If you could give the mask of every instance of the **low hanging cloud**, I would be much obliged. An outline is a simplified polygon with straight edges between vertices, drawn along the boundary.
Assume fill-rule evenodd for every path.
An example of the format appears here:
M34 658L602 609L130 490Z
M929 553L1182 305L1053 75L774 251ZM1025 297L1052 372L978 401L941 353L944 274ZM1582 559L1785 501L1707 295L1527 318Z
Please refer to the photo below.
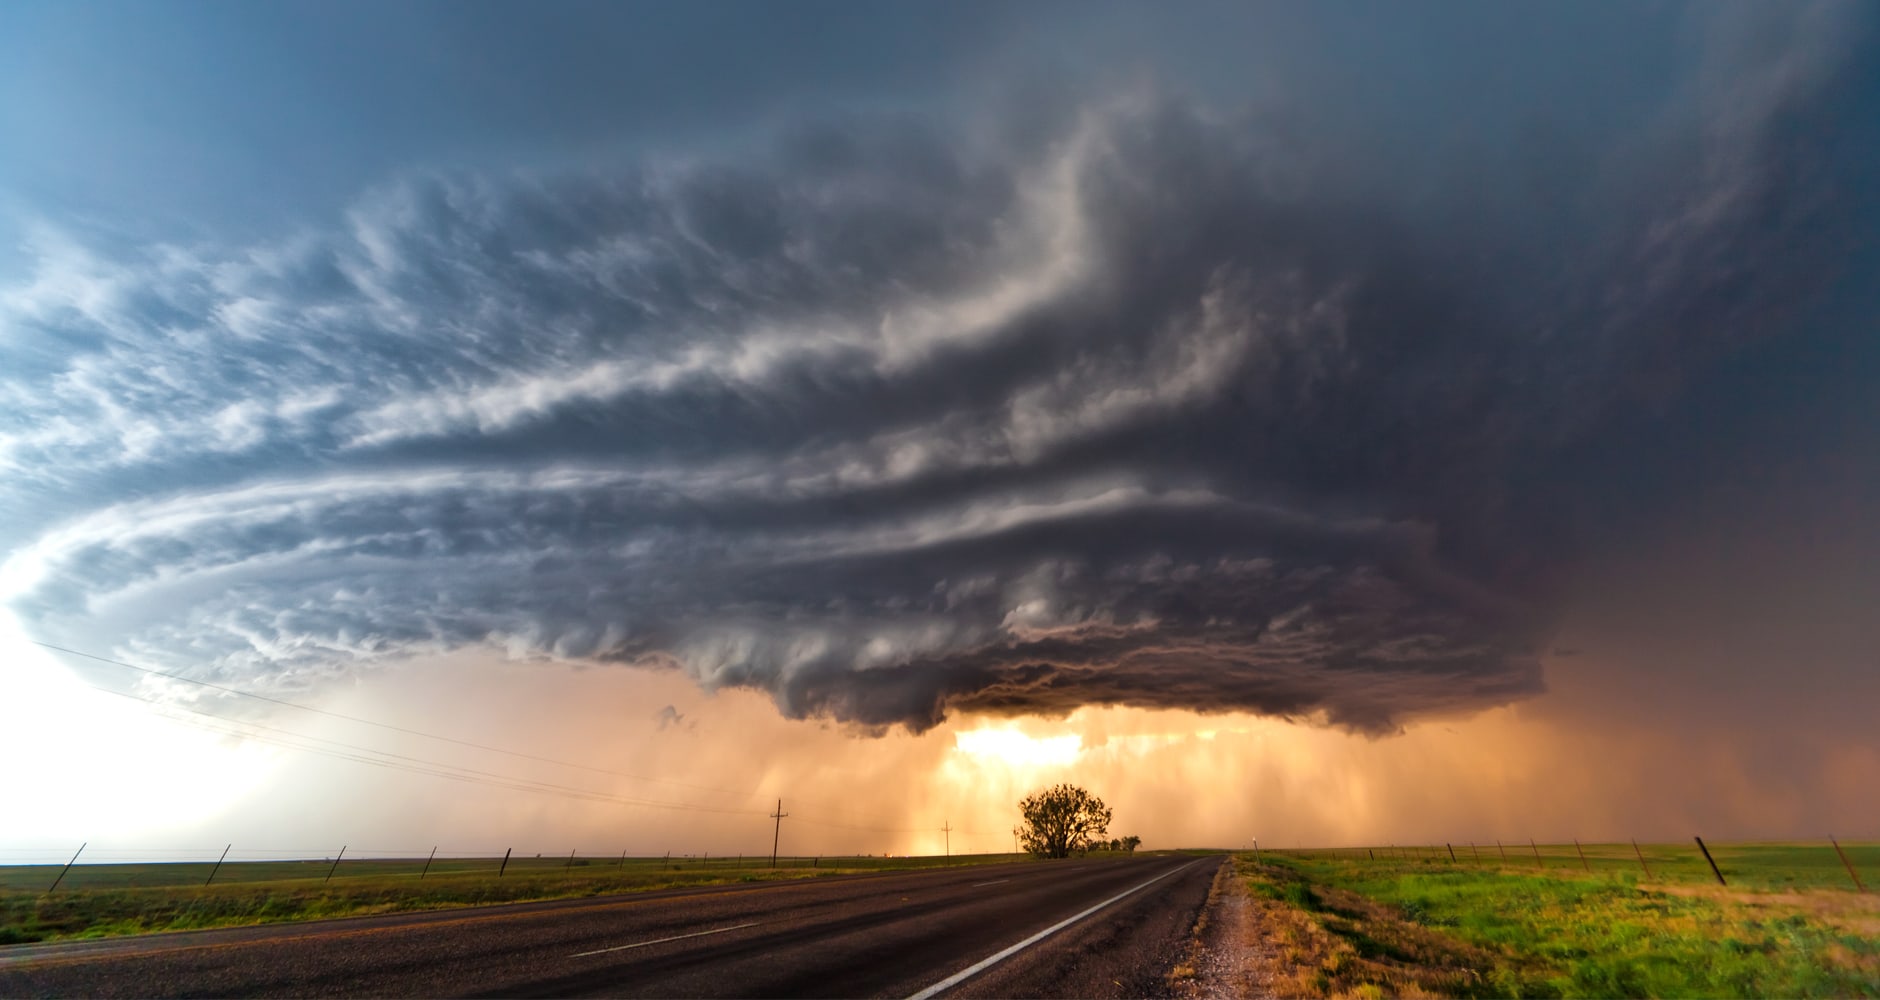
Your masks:
M1717 358L1789 329L1847 254L1832 137L1849 37L1847 9L1794 8L1775 34L1716 29L1708 59L1636 129L1527 172L1507 191L1460 146L1434 189L1397 183L1388 151L1315 141L1299 126L1143 91L1032 119L1026 139L913 119L852 119L794 127L760 156L648 161L584 175L419 175L363 199L342 225L255 247L99 248L49 225L28 230L34 272L0 292L0 594L42 637L225 681L290 688L413 654L495 645L517 656L655 665L771 693L786 715L926 729L952 711L1061 714L1086 703L1259 712L1384 734L1417 715L1479 709L1538 693L1558 574L1575 556L1571 452L1617 410L1664 405Z

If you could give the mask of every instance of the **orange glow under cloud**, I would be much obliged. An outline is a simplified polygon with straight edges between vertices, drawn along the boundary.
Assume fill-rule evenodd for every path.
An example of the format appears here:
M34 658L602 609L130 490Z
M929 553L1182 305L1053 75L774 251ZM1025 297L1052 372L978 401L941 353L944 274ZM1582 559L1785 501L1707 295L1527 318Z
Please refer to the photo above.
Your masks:
M1880 753L1869 743L1823 736L1813 744L1813 772L1770 774L1739 735L1665 724L1605 723L1572 711L1582 695L1609 693L1609 682L1565 662L1554 667L1554 693L1468 718L1418 723L1399 736L1373 739L1268 718L1088 707L1061 719L959 717L926 734L861 735L836 725L782 719L766 698L744 690L705 694L675 674L454 658L383 672L326 705L339 711L619 773L583 771L390 733L320 716L272 717L270 724L331 740L682 808L590 801L447 780L272 748L265 780L253 781L256 747L225 741L247 780L185 832L132 816L91 818L128 846L221 842L316 850L329 839L361 850L532 851L768 853L773 804L784 800L784 853L939 853L947 824L958 853L1008 851L1018 798L1057 780L1087 786L1114 807L1114 835L1138 833L1149 847L1356 844L1622 838L1872 836L1880 824L1880 805L1858 791L1880 784ZM199 754L183 781L198 800L206 775ZM669 703L680 718L660 720Z

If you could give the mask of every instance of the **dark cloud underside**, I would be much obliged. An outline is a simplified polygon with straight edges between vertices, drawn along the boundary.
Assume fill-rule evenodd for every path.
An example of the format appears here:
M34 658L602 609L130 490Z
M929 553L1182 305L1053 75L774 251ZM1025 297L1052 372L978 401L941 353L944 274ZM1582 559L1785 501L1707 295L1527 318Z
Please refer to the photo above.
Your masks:
M0 587L42 635L232 677L293 683L401 655L493 643L520 655L656 664L771 692L787 714L925 728L952 710L1059 713L1089 703L1255 711L1386 733L1408 717L1499 704L1537 692L1560 574L1587 541L1575 485L1590 438L1619 415L1675 405L1684 385L1747 346L1786 336L1848 260L1847 173L1836 155L1853 27L1845 10L1794 9L1754 46L1719 28L1708 59L1632 133L1537 147L1533 168L1512 178L1435 139L1440 181L1399 184L1389 150L1315 140L1296 124L1141 90L970 136L913 117L861 117L795 127L762 154L648 162L589 174L419 176L364 199L341 227L241 250L173 246L105 254L41 230L36 273L0 298L0 504L9 552Z

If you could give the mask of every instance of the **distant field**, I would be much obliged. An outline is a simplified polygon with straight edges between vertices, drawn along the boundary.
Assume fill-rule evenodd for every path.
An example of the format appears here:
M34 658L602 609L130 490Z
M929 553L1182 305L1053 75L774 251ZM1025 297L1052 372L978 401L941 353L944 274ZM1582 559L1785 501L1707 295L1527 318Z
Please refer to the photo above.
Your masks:
M1709 845L1730 887L1722 888L1694 845L1641 845L1649 878L1630 844L1584 845L1585 862L1572 844L1532 847L1505 845L1507 861L1493 845L1456 845L1456 862L1445 845L1273 852L1237 855L1236 867L1252 895L1267 949L1281 971L1280 995L1376 997L1387 995L1570 997L1880 997L1880 895L1857 893L1841 861L1827 844ZM1842 845L1871 890L1880 888L1880 844Z
M212 863L99 864L74 866L53 893L47 894L62 865L0 866L0 944L117 935L584 896L635 891L888 870L1022 861L1018 854L941 857L782 857L774 870L765 858L709 858L530 857L512 858L499 878L500 857L438 859L424 873L425 859L345 859L327 882L331 860L241 862L224 864L206 888Z

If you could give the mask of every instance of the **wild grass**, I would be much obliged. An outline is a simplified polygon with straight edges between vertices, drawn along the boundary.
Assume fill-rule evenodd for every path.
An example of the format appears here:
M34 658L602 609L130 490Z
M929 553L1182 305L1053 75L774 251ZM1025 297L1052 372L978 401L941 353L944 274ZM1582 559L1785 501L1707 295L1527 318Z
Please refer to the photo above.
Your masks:
M1714 852L1732 888L1720 888L1699 854L1693 865L1669 844L1644 849L1654 877L1646 880L1635 856L1630 871L1611 862L1612 845L1588 850L1586 865L1571 845L1526 853L1526 864L1427 852L1371 857L1364 851L1263 853L1261 863L1243 855L1235 863L1283 945L1283 993L1299 996L1416 995L1546 997L1880 997L1880 896L1855 893L1843 869L1840 889L1817 862L1822 851L1840 868L1831 850L1801 845L1737 845ZM1860 857L1874 857L1873 845L1861 845Z
M0 945L541 900L877 871L1018 861L1014 854L939 858L783 858L775 870L763 859L627 858L518 858L498 877L500 858L439 860L423 873L423 859L343 861L329 882L330 860L234 863L223 865L206 888L210 864L75 865L54 892L47 893L61 866L0 866Z

